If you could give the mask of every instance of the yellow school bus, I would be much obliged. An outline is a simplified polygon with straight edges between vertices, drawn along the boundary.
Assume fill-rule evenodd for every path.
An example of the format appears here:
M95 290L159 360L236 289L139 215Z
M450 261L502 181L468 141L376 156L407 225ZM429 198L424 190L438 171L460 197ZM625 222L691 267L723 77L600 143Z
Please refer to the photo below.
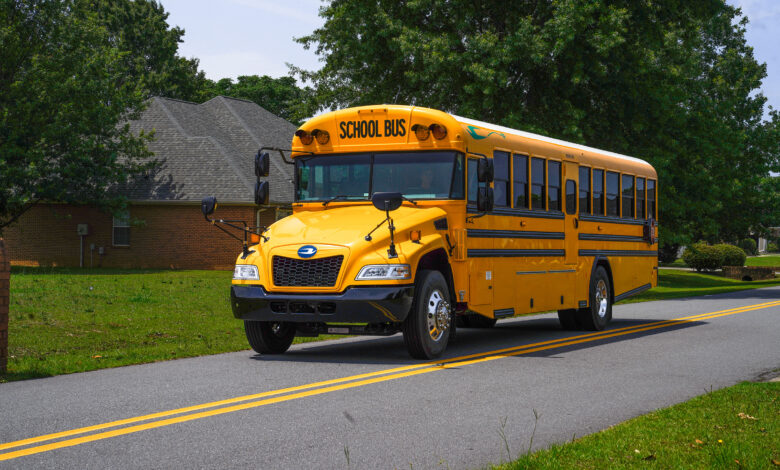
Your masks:
M439 357L459 327L492 327L498 319L556 309L563 329L602 330L612 318L612 303L657 285L657 175L652 166L643 160L465 118L432 109L398 105L379 105L344 109L317 116L300 127L293 138L291 156L295 166L295 200L292 214L263 231L259 242L239 255L230 291L234 316L243 320L250 345L259 353L284 353L296 335L313 336L324 334L390 335L402 332L409 353L416 358ZM258 175L267 174L267 155L257 155ZM266 202L267 186L258 184L257 203ZM207 219L215 204L203 204Z

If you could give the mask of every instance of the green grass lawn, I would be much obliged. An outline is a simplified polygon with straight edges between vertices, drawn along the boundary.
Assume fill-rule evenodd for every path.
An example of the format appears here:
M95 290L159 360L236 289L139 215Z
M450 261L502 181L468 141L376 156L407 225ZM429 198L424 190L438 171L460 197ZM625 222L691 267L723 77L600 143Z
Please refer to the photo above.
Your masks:
M249 349L242 323L232 316L228 299L231 272L213 271L127 270L58 268L13 268L11 279L8 373L0 377L0 381L33 378L170 359ZM659 273L659 284L657 288L626 300L633 302L718 293L780 284L780 280L746 282L682 271L661 269ZM321 336L317 338L296 338L296 342L329 338L334 336Z
M127 270L47 268L12 268L9 322L9 351L8 372L0 381L33 378L177 358L249 349L243 329L243 323L233 317L229 303L229 288L232 272L220 271ZM315 338L296 338L297 343Z
M780 267L780 255L769 255L765 256L753 257L748 257L746 261L746 266L773 266Z
M780 462L780 382L770 383L744 383L728 388L708 393L683 403L638 417L605 430L562 445L554 445L548 449L523 456L517 460L494 468L504 470L537 469L596 469L651 468L674 469L682 468L705 469L764 469L779 468Z

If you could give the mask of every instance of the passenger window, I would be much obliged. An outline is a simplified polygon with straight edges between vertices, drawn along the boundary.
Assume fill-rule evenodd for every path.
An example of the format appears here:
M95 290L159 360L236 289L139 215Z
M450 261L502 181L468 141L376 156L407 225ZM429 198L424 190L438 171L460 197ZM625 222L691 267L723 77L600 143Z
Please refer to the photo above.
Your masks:
M590 168L586 167L579 167L579 183L580 187L579 194L579 209L580 214L588 214L591 212L590 189Z
M467 165L467 179L468 203L476 204L477 200L478 189L477 160L469 157Z
M657 218L656 207L657 194L656 193L655 180L647 179L647 198L648 214L648 218Z
M605 215L604 184L604 171L593 169L593 215Z
M622 175L622 218L634 218L634 177L630 175Z
M566 185L566 214L576 214L577 198L576 182L572 180L567 180Z
M553 211L562 211L561 190L561 163L556 161L548 161L548 195L549 197L548 210Z
M638 177L636 180L636 214L637 218L641 219L645 219L645 193L644 195L645 178Z
M615 172L607 172L606 177L606 197L607 211L606 215L615 217L619 216L619 174Z
M494 153L494 205L497 207L510 207L509 168L509 153L507 152L495 150Z
M532 209L545 210L545 201L546 197L545 192L545 160L534 157L531 160L531 197Z
M515 154L513 157L513 162L512 166L513 170L513 188L514 208L528 209L528 156Z

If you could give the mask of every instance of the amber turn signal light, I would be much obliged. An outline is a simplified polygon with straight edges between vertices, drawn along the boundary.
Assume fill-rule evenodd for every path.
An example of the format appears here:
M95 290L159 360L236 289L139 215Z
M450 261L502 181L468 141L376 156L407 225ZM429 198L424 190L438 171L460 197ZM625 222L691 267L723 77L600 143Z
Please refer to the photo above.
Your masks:
M439 124L434 123L429 126L429 129L435 138L438 140L444 139L447 135L447 128Z
M421 239L421 231L419 230L415 230L410 232L410 239L412 242L419 243Z
M415 133L417 139L421 141L427 140L430 134L430 129L424 125L418 124L412 125L412 129Z
M308 132L302 129L300 129L295 132L295 134L301 141L304 145L309 145L313 142L314 138L314 136Z
M317 141L320 145L324 145L328 143L329 141L329 134L327 131L323 130L316 129L312 131L312 134Z
M255 244L260 242L260 235L252 233L250 235L250 242Z

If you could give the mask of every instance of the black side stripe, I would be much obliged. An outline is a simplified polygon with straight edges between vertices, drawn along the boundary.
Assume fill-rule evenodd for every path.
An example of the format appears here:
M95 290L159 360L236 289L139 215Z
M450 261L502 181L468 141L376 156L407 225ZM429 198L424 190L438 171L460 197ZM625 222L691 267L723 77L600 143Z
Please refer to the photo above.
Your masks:
M615 296L614 302L618 302L633 295L635 295L651 288L651 284L648 283L644 285L630 290L619 295Z
M605 256L628 257L645 256L650 257L657 256L657 250L579 250L579 256Z
M581 240L606 241L634 242L647 242L647 240L640 236L616 235L599 234L585 233L580 233L578 238Z
M497 318L501 318L514 315L514 308L507 308L509 309L504 309L494 310L494 317Z
M524 249L467 249L467 257L561 257L565 256L565 250Z
M500 230L478 229L467 229L467 235L472 238L506 238L529 239L565 239L565 232L552 232L530 231Z
M579 218L582 221L598 222L609 223L621 224L636 225L644 225L646 219L636 219L622 218L610 216L600 216L585 214L580 214Z

